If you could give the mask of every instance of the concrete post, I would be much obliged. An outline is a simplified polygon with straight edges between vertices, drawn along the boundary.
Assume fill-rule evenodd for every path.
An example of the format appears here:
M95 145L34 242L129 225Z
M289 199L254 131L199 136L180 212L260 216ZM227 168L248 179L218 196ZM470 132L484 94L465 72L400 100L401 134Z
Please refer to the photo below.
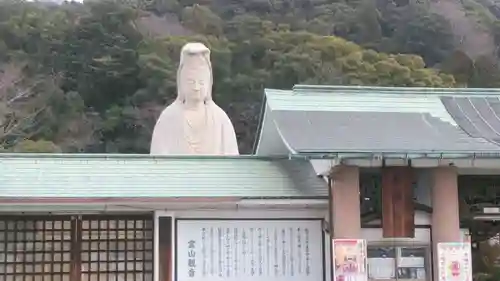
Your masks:
M432 217L432 234L433 264L434 280L437 280L438 273L437 252L437 243L444 242L461 242L459 211L458 188L457 172L455 167L440 167L433 170L433 184L431 192L432 206L433 210Z
M361 228L359 188L359 168L352 166L342 166L336 168L332 175L332 182L331 186L332 190L333 214L333 229L334 233L332 238L337 239L343 238L348 239L354 239L361 238Z

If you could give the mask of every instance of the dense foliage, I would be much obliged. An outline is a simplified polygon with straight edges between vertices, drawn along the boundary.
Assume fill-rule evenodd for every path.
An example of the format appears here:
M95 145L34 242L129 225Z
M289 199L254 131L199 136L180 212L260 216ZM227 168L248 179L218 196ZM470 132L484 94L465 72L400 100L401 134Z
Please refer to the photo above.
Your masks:
M236 128L242 152L250 152L256 127L264 87L289 89L297 83L451 87L455 84L453 77L425 67L424 59L431 63L442 59L441 48L447 48L448 40L444 35L438 41L429 37L417 40L429 40L429 55L391 55L378 51L426 52L407 40L411 32L408 27L398 31L397 24L401 17L384 23L374 8L362 3L347 4L335 1L300 2L236 1L182 1L183 5L174 0L159 0L149 2L88 1L83 4L71 2L59 5L33 2L0 1L0 58L2 62L0 119L4 129L0 137L3 149L18 151L62 151L142 153L148 152L149 140L158 112L175 97L175 74L181 45L189 41L202 41L212 49L215 81L214 91L215 99L229 114ZM155 33L150 20L159 20L161 33ZM371 48L367 49L341 38L340 36ZM430 41L439 44L439 48L430 47ZM168 34L175 28L181 31L176 34ZM356 18L363 18L368 22L356 22Z
M211 47L215 79L214 99L228 113L237 131L241 153L251 153L264 87L288 89L297 83L445 87L482 84L494 86L498 81L496 59L470 57L456 49L456 39L447 20L428 9L426 4L401 1L285 0L268 1L256 0L188 0L121 1L117 0L55 3L2 0L0 4L0 123L3 127L0 144L5 151L38 151L148 153L152 128L159 113L175 96L175 75L181 46L188 41L200 41Z

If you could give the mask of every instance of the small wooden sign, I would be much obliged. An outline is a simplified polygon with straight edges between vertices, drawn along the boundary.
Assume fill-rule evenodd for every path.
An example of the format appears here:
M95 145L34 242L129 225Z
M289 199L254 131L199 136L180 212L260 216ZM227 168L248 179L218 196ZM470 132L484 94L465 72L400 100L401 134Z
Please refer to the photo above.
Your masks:
M413 181L414 177L412 168L404 166L405 167L386 167L382 168L382 218L383 236L389 238L401 237L412 238L415 236L415 227L414 218L415 212L413 198Z

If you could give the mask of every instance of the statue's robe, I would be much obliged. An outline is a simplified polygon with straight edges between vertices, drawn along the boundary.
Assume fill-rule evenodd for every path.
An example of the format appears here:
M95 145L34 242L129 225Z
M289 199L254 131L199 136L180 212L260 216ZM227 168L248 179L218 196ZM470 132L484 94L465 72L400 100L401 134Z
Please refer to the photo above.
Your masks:
M154 128L151 146L151 154L158 155L179 155L190 154L213 155L239 155L235 132L232 124L226 113L212 101L207 101L205 105L207 122L204 135L201 140L199 152L194 151L187 140L189 133L185 126L186 122L185 118L183 105L181 101L177 100L167 107L161 114ZM201 111L200 114L205 114Z

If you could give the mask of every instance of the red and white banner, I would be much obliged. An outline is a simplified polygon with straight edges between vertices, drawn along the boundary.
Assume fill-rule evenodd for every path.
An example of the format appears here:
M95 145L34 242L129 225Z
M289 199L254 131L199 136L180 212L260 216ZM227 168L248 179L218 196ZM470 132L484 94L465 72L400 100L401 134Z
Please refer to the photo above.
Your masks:
M332 250L334 254L334 281L367 281L367 256L366 241L361 239L334 239L332 245Z
M469 242L455 243L438 243L437 247L438 269L439 281L472 281L471 245Z

